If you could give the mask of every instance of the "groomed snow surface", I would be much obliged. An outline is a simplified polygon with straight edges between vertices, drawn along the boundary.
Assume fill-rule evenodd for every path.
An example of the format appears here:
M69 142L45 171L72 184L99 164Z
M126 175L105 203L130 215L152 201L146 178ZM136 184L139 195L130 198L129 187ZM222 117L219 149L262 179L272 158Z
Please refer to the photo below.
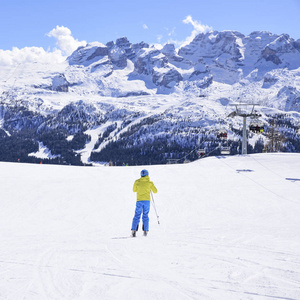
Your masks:
M154 197L160 220L159 226L152 206L150 213L150 231L147 238L139 231L136 238L129 237L135 206L135 195L132 191L134 180L138 178L142 167L83 167L23 164L19 163L0 163L1 198L0 223L0 299L11 300L75 299L100 300L204 299L300 299L300 155L277 153L227 157L210 157L185 165L170 165L146 166L158 190Z

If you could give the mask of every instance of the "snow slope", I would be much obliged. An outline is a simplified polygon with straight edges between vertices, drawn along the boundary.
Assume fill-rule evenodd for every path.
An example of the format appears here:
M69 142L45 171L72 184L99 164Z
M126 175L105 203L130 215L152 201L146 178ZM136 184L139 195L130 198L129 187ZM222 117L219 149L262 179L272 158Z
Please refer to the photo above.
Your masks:
M135 196L131 188L142 167L81 167L0 163L1 200L0 219L0 299L10 300L73 299L119 299L142 300L152 299L300 299L300 197L300 155L278 153L225 157L210 157L186 165L168 165L146 166L159 191L154 198L161 222L158 226L153 207L150 212L150 232L147 238L139 232L137 238L129 238L130 228L135 206Z

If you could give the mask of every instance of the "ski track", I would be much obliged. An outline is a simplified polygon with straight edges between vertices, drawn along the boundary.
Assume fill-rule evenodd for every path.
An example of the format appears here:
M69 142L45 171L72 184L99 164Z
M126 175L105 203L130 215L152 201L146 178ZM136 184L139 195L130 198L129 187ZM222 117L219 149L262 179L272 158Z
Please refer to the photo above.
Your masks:
M289 182L285 178L296 178L299 171L299 155L277 154L204 159L191 164L176 166L149 166L150 176L158 187L159 193L154 196L161 222L158 226L153 207L150 212L150 234L145 238L140 230L136 238L129 237L134 208L134 195L130 189L142 167L118 167L84 168L11 164L0 164L0 181L3 191L0 215L1 242L0 259L0 300L83 299L125 300L146 299L172 299L176 300L205 299L300 299L300 256L299 223L300 204L296 196L300 193L299 185ZM117 177L118 191L113 190ZM31 175L30 179L24 179L28 171ZM252 170L252 172L237 172L237 170ZM18 181L18 189L13 188Z

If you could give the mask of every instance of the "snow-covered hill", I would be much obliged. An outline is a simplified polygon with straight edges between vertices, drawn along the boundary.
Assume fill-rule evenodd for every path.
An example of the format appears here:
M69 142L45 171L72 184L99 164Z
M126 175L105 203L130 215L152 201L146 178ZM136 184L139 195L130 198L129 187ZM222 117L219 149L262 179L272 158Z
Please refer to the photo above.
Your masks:
M300 272L300 217L300 159L299 154L287 154L279 153L207 158L185 165L167 165L147 166L151 178L159 189L154 199L160 220L159 226L152 206L150 213L150 232L148 237L143 237L139 231L137 238L128 238L135 207L135 196L132 190L133 183L143 167L104 167L100 168L9 163L0 163L1 200L0 221L0 299L28 299L32 300L63 299L101 299L105 300L122 299L172 299L176 300L195 299L300 299Z
M286 34L276 35L266 32L254 32L247 36L235 31L215 32L198 35L190 44L176 50L173 44L168 44L163 47L151 46L143 42L134 45L125 37L106 44L95 42L80 47L62 63L42 63L28 59L16 65L3 66L0 70L0 92L1 96L0 111L0 141L7 149L2 151L13 155L0 155L0 160L14 160L32 161L34 157L41 158L39 146L48 147L49 158L57 157L55 163L69 163L74 164L113 160L119 164L125 162L130 164L163 162L167 158L181 158L196 147L199 140L211 139L211 144L219 141L212 141L220 129L227 130L232 144L239 143L242 119L238 118L232 119L226 117L232 112L231 103L258 103L261 107L262 120L267 127L273 122L274 114L285 117L284 124L277 124L290 140L285 146L285 151L299 151L299 139L295 136L299 125L300 103L300 41L296 41ZM152 159L146 162L145 153L154 140L158 143L150 153L159 153ZM19 148L27 151L15 150L11 145L21 140L23 144ZM129 152L140 152L140 158L133 157ZM234 145L232 153L238 153L239 145ZM110 156L115 149L119 149L120 153ZM210 145L206 144L207 150L212 151ZM60 137L51 140L50 136Z

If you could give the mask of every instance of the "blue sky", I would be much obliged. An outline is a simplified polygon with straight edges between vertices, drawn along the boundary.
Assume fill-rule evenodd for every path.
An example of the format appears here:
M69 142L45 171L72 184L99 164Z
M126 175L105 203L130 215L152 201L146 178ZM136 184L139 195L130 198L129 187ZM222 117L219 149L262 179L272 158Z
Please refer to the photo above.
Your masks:
M236 30L246 35L254 31L266 30L276 34L287 33L295 39L300 39L300 27L299 23L300 9L300 0L162 0L79 0L0 0L0 49L10 50L14 47L22 48L35 46L50 50L56 47L57 39L54 34L46 35L59 25L71 31L71 36L77 41L91 42L96 41L103 43L125 36L133 43L144 41L148 43L159 43L163 44L169 41L173 41L178 44L183 43L188 37L203 30L211 29L219 31L226 30Z

